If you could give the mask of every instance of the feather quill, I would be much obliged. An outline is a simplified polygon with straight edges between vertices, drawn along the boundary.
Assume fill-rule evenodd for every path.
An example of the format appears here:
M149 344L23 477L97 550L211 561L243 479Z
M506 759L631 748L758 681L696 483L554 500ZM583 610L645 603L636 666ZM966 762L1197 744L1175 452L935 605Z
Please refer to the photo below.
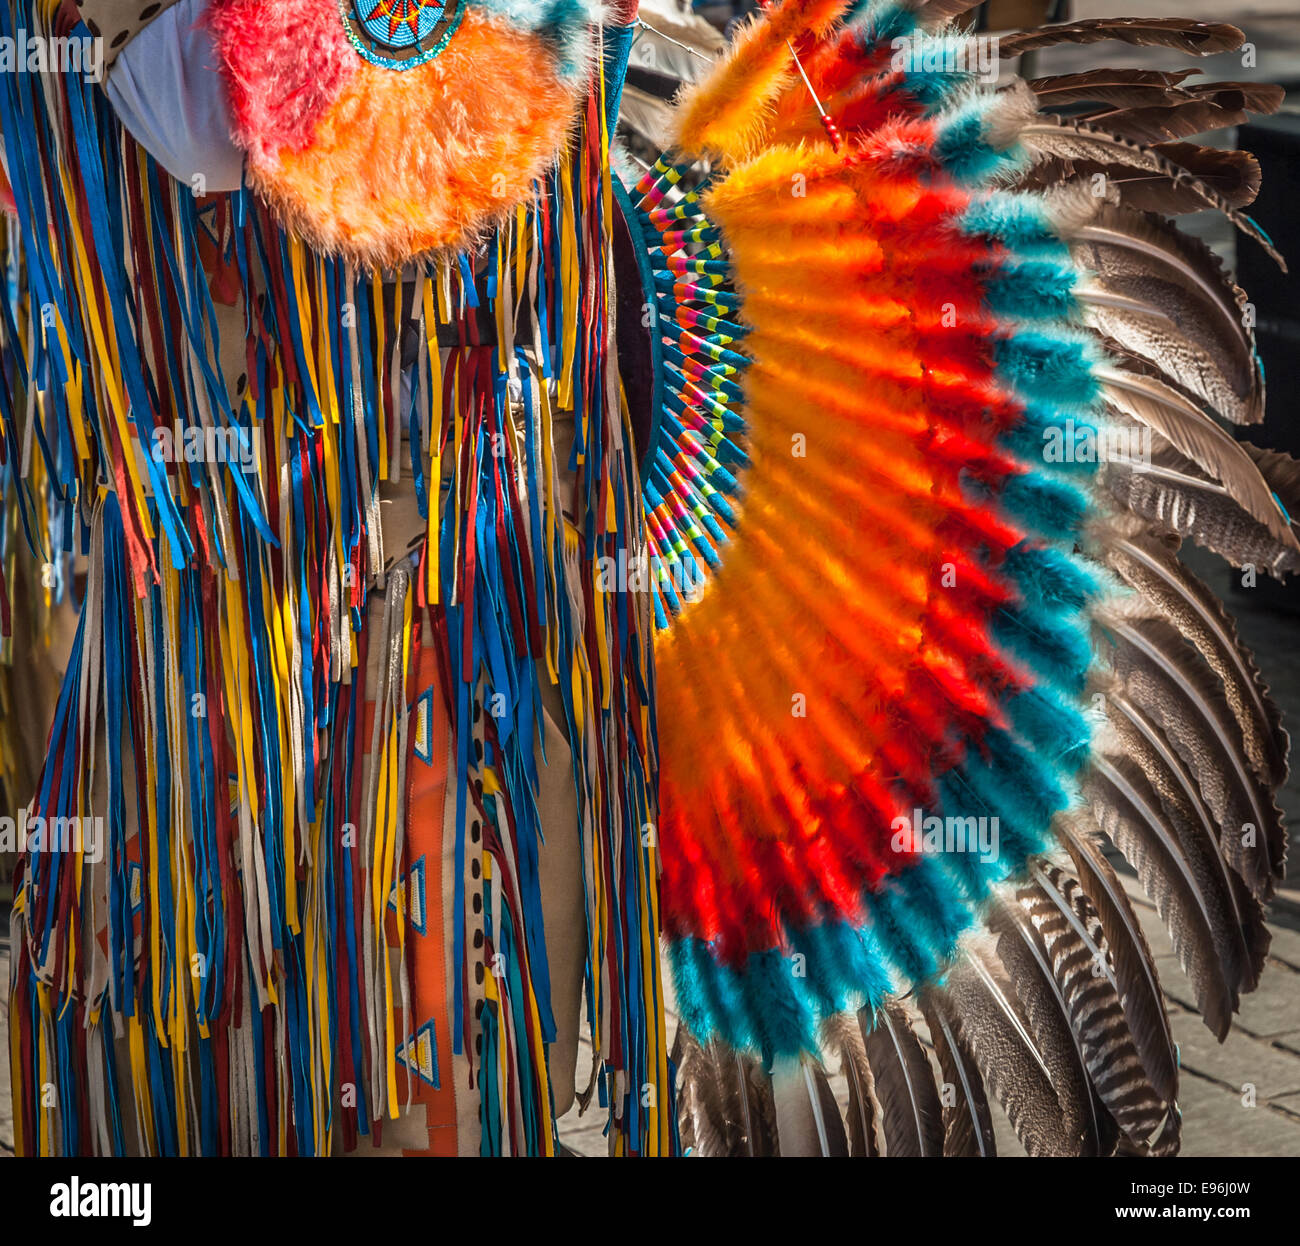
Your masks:
M1211 23L1179 18L1094 18L1001 36L998 55L1007 58L1064 43L1083 44L1112 40L1136 46L1154 46L1175 49L1192 55L1207 56L1239 48L1244 38L1241 30L1226 23Z
M1222 682L1226 698L1242 735L1242 743L1252 770L1264 783L1276 789L1287 777L1287 738L1279 709L1273 701L1250 652L1239 639L1236 624L1216 594L1182 564L1166 544L1135 532L1130 538L1116 534L1106 542L1106 561L1192 644ZM1266 885L1271 890L1272 869L1257 879L1244 874L1258 896ZM1280 842L1272 857L1280 862Z
M1240 727L1214 673L1171 625L1160 619L1122 619L1111 616L1105 626L1116 639L1115 670L1123 684L1123 695L1158 727L1158 739L1151 741L1156 750L1166 738L1176 759L1166 764L1186 766L1185 775L1176 775L1202 798L1211 831L1217 835L1218 852L1241 878L1257 886L1283 869L1284 822L1270 789L1259 780L1244 757ZM1258 906L1234 903L1234 923L1250 934L1255 930ZM1199 821L1203 811L1192 804ZM1249 984L1257 982L1258 966Z
M946 1090L950 1090L953 1101L950 1105L944 1095L942 1110L944 1132L943 1155L963 1157L996 1157L996 1149L993 1125L983 1080L976 1062L958 1040L953 1022L936 1000L934 990L926 990L920 997L919 1006L927 1024Z
M942 1113L930 1063L903 1006L890 999L872 1016L865 1010L859 1014L867 1057L870 1064L877 1098L881 1106L881 1122L887 1156L939 1157L943 1152Z
M1111 953L1098 913L1077 879L1062 867L1042 859L1031 866L1031 880L1015 891L1015 900L1036 935L1069 1010L1070 1021L1098 1097L1131 1142L1144 1146L1168 1135L1167 1120L1174 1103L1162 1100L1148 1079L1123 1011Z
M1147 1078L1158 1096L1168 1103L1176 1103L1178 1088L1178 1063L1154 959L1128 895L1094 838L1095 827L1082 825L1084 814L1058 819L1057 832L1076 869L1079 881L1095 908L1111 953L1111 964L1127 1023ZM1172 1137L1177 1137L1177 1114L1173 1118Z
M1103 166L1116 166L1158 176L1181 187L1198 201L1199 207L1219 210L1240 230L1259 243L1282 270L1286 271L1285 261L1255 223L1241 212L1218 190L1173 158L1167 147L1196 151L1195 145L1181 144L1145 146L1124 136L1086 122L1055 117L1048 113L1022 127L1019 136L1021 143L1043 156L1067 163L1088 162Z
M1260 568L1279 578L1300 569L1300 552L1295 548L1296 524L1290 524L1291 540L1278 540L1265 525L1252 517L1221 483L1206 473L1161 438L1155 438L1149 463L1109 462L1102 465L1101 480L1119 503L1132 514L1156 523L1196 542L1238 567L1249 565ZM1260 465L1254 447L1244 442L1237 443ZM1279 493L1273 481L1266 478L1266 484L1274 494Z

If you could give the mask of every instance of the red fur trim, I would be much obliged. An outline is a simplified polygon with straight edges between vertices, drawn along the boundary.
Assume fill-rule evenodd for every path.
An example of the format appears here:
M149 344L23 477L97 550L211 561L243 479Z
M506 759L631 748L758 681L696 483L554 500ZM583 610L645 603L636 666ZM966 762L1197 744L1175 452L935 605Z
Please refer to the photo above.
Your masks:
M301 152L312 144L318 122L363 63L347 39L335 0L214 0L207 14L230 97L236 140L258 162L273 160L282 147Z

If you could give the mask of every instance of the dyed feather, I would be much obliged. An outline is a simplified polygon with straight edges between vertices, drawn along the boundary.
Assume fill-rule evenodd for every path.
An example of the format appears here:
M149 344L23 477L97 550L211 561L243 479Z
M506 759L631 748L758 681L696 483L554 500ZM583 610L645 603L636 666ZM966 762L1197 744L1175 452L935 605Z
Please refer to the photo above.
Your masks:
M454 251L474 243L530 199L569 138L586 87L595 9L584 3L550 6L514 3L502 15L474 0L461 0L461 18L441 54L399 71L366 60L349 41L336 0L216 0L205 18L215 35L216 57L230 95L236 140L247 152L247 176L290 229L327 255L340 255L364 268L394 267L421 255ZM520 65L528 66L529 89L517 90Z
M777 1060L791 1130L820 1154L832 1147L806 1056L781 1047L809 1043L805 1011L850 1078L850 1151L929 1154L991 1150L985 1085L1003 1103L1031 1153L1111 1154L1122 1132L1128 1151L1163 1155L1178 1149L1176 1062L1150 953L1114 871L1063 811L1077 775L1102 824L1131 856L1201 988L1212 1026L1220 1027L1259 971L1259 907L1225 859L1226 793L1201 791L1183 752L1206 744L1152 717L1142 677L1125 666L1112 689L1118 726L1094 743L1076 700L1098 681L1088 630L1097 619L1130 627L1130 617L1098 603L1113 587L1078 551L1110 533L1086 463L1052 469L1025 448L1064 419L1146 421L1155 444L1177 443L1280 545L1292 542L1289 521L1258 467L1199 404L1246 422L1259 418L1264 395L1240 293L1207 251L1121 203L1216 207L1269 247L1235 205L1253 197L1257 170L1248 156L1162 141L1277 107L1277 92L1185 87L1186 74L1096 73L1034 84L1062 104L1096 103L1141 142L1097 125L1042 117L1032 89L946 95L891 76L880 33L943 20L949 6L869 6L836 31L831 6L790 0L743 35L757 69L748 89L734 59L690 91L677 145L638 184L640 219L655 270L673 398L666 401L652 530L660 567L687 553L708 565L707 587L688 601L660 579L660 673L666 926L691 1024ZM1286 750L1242 658L1213 614L1164 602L1193 632L1191 680L1208 698L1221 670L1249 722L1233 734L1217 718L1207 727L1232 775L1275 779ZM882 844L901 800L1002 819L999 872L951 852L891 855ZM1241 42L1235 27L1135 21L1076 24L1054 36L1212 50ZM1013 905L993 906L996 958L977 937L963 955L956 932L982 920L999 876L1020 878L1034 854L1050 850L1055 815L1080 877L1044 863ZM901 981L918 989L944 1079L962 1091L939 1109L928 1060L889 991ZM836 1018L856 1004L851 962L876 1022L857 1053ZM909 574L938 557L958 570L946 596ZM1117 173L1101 202L1076 183L1091 168ZM993 188L1064 183L1039 201ZM1260 887L1274 863L1236 859ZM1107 752L1121 737L1151 772ZM809 93L839 127L829 143ZM967 406L977 389L997 397L977 414Z

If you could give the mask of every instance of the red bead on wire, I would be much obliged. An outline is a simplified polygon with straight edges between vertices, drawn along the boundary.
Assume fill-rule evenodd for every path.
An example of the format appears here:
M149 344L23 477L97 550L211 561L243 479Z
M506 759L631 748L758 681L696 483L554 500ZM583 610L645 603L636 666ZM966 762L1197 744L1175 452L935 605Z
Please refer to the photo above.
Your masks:
M838 154L841 147L842 137L837 127L829 114L821 112L820 119L834 152Z

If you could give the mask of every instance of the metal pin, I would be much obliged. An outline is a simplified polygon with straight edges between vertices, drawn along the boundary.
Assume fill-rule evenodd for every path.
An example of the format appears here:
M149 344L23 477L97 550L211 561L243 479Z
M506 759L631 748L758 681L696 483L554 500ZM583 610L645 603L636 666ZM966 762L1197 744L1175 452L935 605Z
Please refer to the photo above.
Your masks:
M841 144L841 136L834 122L824 108L804 68L791 40L787 38L786 42L795 64L816 109L821 123L831 144L833 152L839 153Z

